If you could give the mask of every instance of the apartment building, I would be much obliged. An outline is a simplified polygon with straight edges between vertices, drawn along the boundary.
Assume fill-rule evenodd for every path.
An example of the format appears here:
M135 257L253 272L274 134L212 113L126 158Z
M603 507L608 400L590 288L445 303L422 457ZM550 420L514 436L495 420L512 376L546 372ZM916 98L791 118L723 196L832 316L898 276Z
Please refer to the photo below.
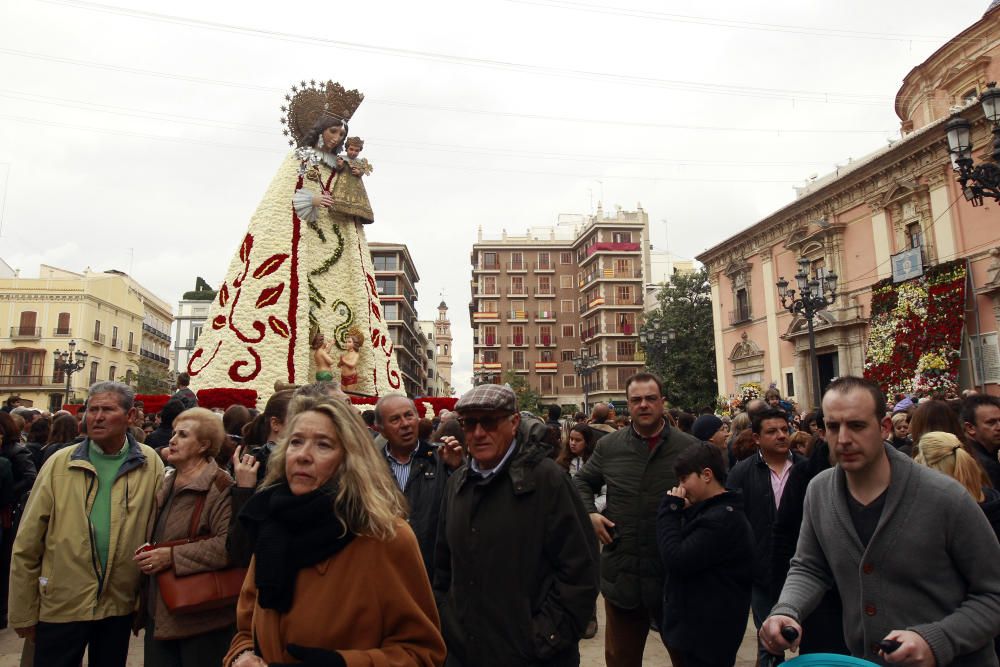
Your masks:
M38 278L0 277L0 395L20 395L37 407L57 410L66 401L66 375L55 371L55 350L66 351L72 341L77 352L87 352L86 366L70 377L69 399L82 400L91 384L100 380L121 380L131 383L137 374L146 319L154 317L169 318L170 312L163 302L122 273L117 271L76 273L42 264Z
M209 309L217 293L203 278L197 277L195 285L195 289L184 293L178 304L178 310L175 320L172 370L174 374L187 371L189 361L208 315Z
M396 353L405 391L411 397L428 395L428 375L427 340L419 324L416 308L418 293L415 285L420 279L406 244L369 242L377 288L382 305L382 317L387 323Z
M649 227L647 214L642 208L605 214L600 205L594 215L561 215L556 226L531 229L523 236L502 235L500 239L484 239L481 231L472 251L472 299L469 312L474 332L474 375L476 382L501 382L503 372L509 369L524 375L529 385L539 392L546 403L590 405L597 401L625 401L625 380L644 366L638 347L638 331L643 310L645 277L650 275ZM589 375L577 375L573 361L583 353L593 357L596 363Z

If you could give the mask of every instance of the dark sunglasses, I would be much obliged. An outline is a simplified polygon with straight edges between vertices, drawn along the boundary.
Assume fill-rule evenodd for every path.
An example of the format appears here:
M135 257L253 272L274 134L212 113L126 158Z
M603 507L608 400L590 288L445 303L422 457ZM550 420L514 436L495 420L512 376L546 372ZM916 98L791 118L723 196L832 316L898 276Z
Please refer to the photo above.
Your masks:
M471 432L475 430L477 426L481 426L486 431L493 431L497 428L498 424L504 420L508 419L513 415L506 415L502 416L465 417L458 418L458 422L465 431Z

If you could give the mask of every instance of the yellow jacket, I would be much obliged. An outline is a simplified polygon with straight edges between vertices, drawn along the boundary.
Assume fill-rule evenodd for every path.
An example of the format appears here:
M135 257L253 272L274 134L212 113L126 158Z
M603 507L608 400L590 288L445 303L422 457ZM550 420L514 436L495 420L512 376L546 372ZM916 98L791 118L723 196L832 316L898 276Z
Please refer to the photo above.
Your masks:
M102 576L89 515L97 493L98 478L89 458L90 440L58 452L41 469L33 487L14 542L10 576L9 623L14 628L35 626L38 621L53 622L87 621L130 614L137 609L140 573L133 560L135 550L145 542L148 523L153 515L156 493L164 479L164 465L155 450L137 442L128 435L129 451L112 486L110 541L107 566Z

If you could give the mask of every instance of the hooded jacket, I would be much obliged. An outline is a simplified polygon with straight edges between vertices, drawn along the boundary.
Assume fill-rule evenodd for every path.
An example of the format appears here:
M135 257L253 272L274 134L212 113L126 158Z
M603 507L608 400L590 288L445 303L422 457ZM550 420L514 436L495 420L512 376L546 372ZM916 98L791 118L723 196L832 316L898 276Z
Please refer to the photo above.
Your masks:
M109 550L107 564L102 573L89 515L97 494L98 477L89 457L90 439L59 451L43 467L32 490L14 543L10 578L9 623L14 628L32 627L40 621L56 623L96 620L133 613L137 609L140 573L133 560L135 550L145 542L148 523L153 515L156 494L163 482L164 466L156 452L127 435L128 452L112 485Z
M467 667L507 667L511 665L578 665L578 641L590 619L598 593L597 544L591 524L566 472L548 457L551 448L528 435L540 431L523 422L511 447L516 448L502 468L483 480L464 465L450 477L442 506L435 564L434 589L441 615L442 629L449 651L448 665ZM546 426L538 421L542 433Z

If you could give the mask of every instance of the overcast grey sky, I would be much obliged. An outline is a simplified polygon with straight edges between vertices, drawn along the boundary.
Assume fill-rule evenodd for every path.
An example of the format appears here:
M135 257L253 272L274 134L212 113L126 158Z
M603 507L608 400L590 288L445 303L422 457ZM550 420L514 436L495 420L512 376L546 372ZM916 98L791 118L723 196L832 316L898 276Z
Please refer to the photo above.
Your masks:
M218 284L250 217L286 150L279 122L283 94L298 79L333 79L367 94L350 127L367 140L364 154L376 168L366 182L376 216L368 240L407 243L420 274L418 311L429 320L442 296L448 302L456 341L455 384L468 387L472 353L468 312L471 245L481 224L487 237L555 222L558 213L587 213L603 193L605 208L642 206L649 212L654 245L690 258L794 199L792 186L878 148L899 133L892 100L905 74L946 41L982 16L987 0L956 0L948 4L894 1L653 2L648 0L431 0L427 2L269 3L42 0L0 0L0 257L30 277L43 262L74 270L123 269L172 304L201 277Z

